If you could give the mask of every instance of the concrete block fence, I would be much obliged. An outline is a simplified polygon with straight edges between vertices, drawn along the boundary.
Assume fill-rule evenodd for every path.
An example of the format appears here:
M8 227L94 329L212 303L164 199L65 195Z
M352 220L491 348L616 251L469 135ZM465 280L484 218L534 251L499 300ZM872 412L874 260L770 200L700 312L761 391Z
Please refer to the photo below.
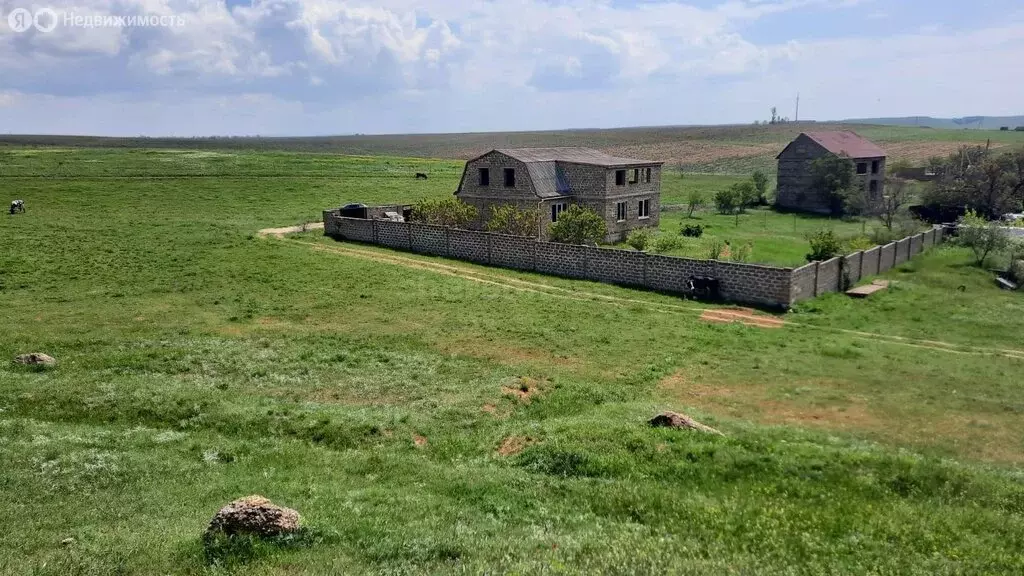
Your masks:
M786 308L800 301L826 293L844 290L864 278L882 273L928 248L943 242L942 228L938 228L886 245L821 262L814 262L795 269L742 263L674 257L620 249L539 242L531 238L405 222L341 217L337 210L324 211L325 234L338 239L351 240L419 253L448 257L487 265L667 292L687 293L691 276L712 277L719 280L721 298L728 301L765 306Z

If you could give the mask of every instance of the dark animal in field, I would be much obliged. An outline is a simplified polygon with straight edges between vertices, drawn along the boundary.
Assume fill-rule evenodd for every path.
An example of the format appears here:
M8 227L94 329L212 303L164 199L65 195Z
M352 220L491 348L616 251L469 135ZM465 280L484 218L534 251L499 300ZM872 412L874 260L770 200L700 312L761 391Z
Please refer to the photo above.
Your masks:
M21 213L25 213L24 200L15 200L11 202L10 209L10 214Z
M718 297L719 291L719 282L716 278L693 276L688 279L688 288L690 293L696 297L714 299Z
M416 173L415 176L416 179L428 179L428 175L425 173Z

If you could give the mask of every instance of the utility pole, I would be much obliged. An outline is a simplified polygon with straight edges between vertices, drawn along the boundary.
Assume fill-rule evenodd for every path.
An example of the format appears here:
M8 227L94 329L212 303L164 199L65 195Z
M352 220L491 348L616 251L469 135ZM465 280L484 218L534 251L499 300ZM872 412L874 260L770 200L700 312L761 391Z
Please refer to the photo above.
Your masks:
M798 92L796 99L795 121L795 122L799 122L799 111L800 95Z

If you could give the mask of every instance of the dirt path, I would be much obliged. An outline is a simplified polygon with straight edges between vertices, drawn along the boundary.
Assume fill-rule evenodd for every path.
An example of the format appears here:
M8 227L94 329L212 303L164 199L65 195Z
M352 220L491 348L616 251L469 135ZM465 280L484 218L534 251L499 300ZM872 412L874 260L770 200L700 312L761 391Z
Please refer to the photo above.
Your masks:
M258 231L258 235L262 237L271 236L278 238L282 238L288 234L297 233L312 230L322 230L324 226L323 222L314 222L309 224L286 227L262 229Z
M323 245L301 240L287 238L286 234L303 231L300 226L260 230L260 236L269 236L305 245L311 249L432 272L484 284L557 298L588 302L598 301L618 306L629 307L639 304L660 312L697 316L705 321L717 323L737 323L760 328L796 328L848 335L857 339L956 354L998 356L1024 360L1024 350L985 347L812 325L785 320L777 316L760 314L749 308L710 308L693 305L660 303L644 299L626 298L575 289L570 289L539 282L529 281L495 272L472 269L464 266L424 260L395 253L387 253L354 244ZM306 229L316 229L316 224L309 224Z

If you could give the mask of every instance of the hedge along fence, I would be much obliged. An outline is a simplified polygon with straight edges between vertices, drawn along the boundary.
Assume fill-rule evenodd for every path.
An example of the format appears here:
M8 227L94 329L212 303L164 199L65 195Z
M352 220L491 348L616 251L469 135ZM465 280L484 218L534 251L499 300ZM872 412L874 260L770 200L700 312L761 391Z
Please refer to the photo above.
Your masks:
M337 210L324 211L325 235L336 238L364 242L420 253L454 258L493 266L675 293L689 293L689 279L694 276L716 278L719 282L719 293L723 299L734 302L786 308L797 302L828 292L838 291L864 277L880 273L928 247L941 242L941 229L936 229L899 242L823 262L815 262L796 269L761 265L658 255L621 249L539 242L532 238L414 223L341 217Z

